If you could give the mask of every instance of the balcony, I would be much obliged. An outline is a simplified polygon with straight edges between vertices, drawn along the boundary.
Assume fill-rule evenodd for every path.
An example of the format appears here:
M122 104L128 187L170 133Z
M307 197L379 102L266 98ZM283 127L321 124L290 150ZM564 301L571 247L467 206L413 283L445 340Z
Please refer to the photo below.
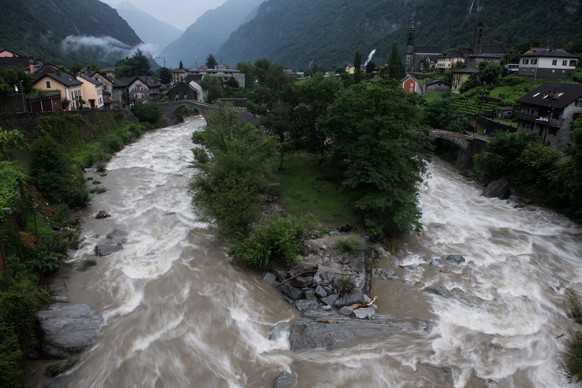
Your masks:
M514 113L514 117L518 119L526 120L527 121L536 122L539 116L523 112L518 111Z
M515 118L527 121L536 123L543 126L545 125L556 128L560 128L564 119L558 119L550 118L546 116L540 116L527 113L523 112L515 112L514 115Z

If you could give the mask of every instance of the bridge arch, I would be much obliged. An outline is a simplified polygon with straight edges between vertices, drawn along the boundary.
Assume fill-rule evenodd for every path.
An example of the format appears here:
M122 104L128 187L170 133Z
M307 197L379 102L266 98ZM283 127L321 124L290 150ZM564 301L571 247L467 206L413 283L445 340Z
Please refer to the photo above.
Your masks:
M456 146L459 151L457 155L457 159L455 164L457 168L464 169L470 166L472 162L472 157L483 149L488 141L488 139L484 137L476 135L449 131L437 129L433 129L431 132L431 136L435 139L442 139Z
M176 122L177 118L177 113L179 109L184 108L188 108L193 109L199 114L204 116L215 107L210 104L200 102L193 100L178 100L176 101L166 102L158 104L159 109L162 116L168 121L172 122Z

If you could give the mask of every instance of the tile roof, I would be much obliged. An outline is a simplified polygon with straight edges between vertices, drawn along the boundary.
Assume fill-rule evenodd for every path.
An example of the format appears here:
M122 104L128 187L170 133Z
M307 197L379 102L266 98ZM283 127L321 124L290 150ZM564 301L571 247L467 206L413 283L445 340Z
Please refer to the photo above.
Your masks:
M51 78L56 81L67 87L79 86L83 83L79 81L74 77L69 74L62 72L47 72L47 73L43 75Z
M582 98L582 84L566 83L547 82L539 87L527 93L516 102L523 104L558 108L561 109L569 105L578 99Z
M531 48L520 56L522 57L549 57L570 58L577 58L577 56L569 53L562 49L546 48Z

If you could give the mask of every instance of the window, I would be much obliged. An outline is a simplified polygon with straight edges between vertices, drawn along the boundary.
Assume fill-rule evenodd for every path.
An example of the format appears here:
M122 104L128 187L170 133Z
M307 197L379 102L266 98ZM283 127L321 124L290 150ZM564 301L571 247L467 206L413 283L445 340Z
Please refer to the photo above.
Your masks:
M537 64L538 60L536 59L532 59L531 64L534 65L532 64Z
M562 62L562 66L567 66L567 60L563 60Z
M575 67L576 65L576 60L570 60L570 62L569 66L571 67Z
M529 59L523 59L522 63L525 64L529 64Z
M557 65L557 60L552 60L552 65L555 66Z
M51 84L50 81L46 81L46 88L49 89L51 88Z

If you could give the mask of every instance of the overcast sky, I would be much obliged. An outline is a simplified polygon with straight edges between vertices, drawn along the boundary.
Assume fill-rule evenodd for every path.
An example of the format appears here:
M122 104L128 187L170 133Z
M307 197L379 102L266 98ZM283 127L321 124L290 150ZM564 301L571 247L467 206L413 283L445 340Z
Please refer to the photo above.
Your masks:
M131 0L130 2L136 7L148 13L158 19L174 26L182 30L184 30L206 11L217 7L222 4L226 0ZM117 4L128 0L100 0L114 7Z

